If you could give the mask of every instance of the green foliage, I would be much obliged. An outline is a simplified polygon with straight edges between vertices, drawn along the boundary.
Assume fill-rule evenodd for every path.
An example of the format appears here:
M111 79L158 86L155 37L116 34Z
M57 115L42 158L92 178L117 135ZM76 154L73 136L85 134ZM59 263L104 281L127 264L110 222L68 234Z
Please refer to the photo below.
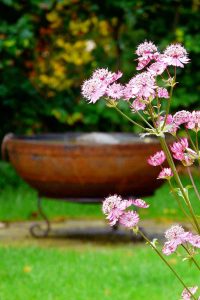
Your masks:
M24 1L2 0L0 4L0 53L1 57L0 68L0 136L9 131L20 133L30 133L43 131L90 130L97 130L128 131L133 130L128 123L111 110L103 106L105 104L89 105L80 98L80 87L83 80L89 76L94 68L107 66L113 70L121 69L124 73L126 80L135 73L134 51L137 45L146 39L154 41L162 49L171 42L182 42L190 53L191 63L186 66L184 71L179 70L178 79L179 83L175 89L173 109L188 107L193 110L198 104L198 100L200 76L199 70L200 64L198 57L200 50L199 17L199 5L197 1L166 0L164 5L161 0L155 2L139 0L96 1L64 0L57 1L51 0L36 0Z

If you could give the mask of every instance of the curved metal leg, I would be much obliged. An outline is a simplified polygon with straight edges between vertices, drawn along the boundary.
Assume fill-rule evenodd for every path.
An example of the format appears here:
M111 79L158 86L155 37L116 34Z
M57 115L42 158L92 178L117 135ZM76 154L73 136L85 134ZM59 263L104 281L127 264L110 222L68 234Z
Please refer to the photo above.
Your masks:
M40 223L34 224L29 228L31 235L38 238L39 237L47 237L49 233L50 229L50 223L47 217L44 213L42 209L42 204L41 206L42 199L38 194L38 198L37 205L39 214L41 215L45 222L45 227L47 228L43 228Z

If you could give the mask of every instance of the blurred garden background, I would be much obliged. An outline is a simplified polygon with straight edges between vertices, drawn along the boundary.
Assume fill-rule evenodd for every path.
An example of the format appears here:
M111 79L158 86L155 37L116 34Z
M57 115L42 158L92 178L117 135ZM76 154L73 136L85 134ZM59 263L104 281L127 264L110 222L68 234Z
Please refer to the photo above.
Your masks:
M155 1L133 0L19 0L0 0L0 141L7 132L30 135L36 133L79 131L87 132L94 131L102 131L137 132L138 129L131 125L116 112L106 107L102 100L91 106L81 97L80 88L84 80L89 77L94 69L100 67L108 67L113 71L122 70L125 81L134 74L136 65L134 52L137 45L145 40L151 40L163 50L170 43L179 42L183 44L189 53L191 61L183 70L178 70L178 87L174 93L173 109L199 109L200 75L200 38L199 23L200 5L199 0L159 0ZM170 273L164 271L165 267L159 264L150 249L144 249L143 245L136 246L119 244L93 245L89 242L80 242L76 248L63 246L59 249L55 246L33 244L29 241L26 245L21 242L11 247L4 242L0 247L1 260L0 265L0 300L40 300L75 300L109 299L116 300L140 300L150 294L152 300L178 299L182 290L173 279ZM9 163L0 161L0 225L10 226L8 223L35 220L40 218L36 207L37 193L20 179ZM149 209L141 214L144 219L153 219L159 222L184 221L184 217L169 193L168 186L164 184L151 196L144 199L151 204ZM103 219L100 205L84 205L73 203L46 201L44 205L44 211L53 222L68 219ZM184 265L178 267L186 276L186 280L189 284L196 274L194 270L188 268L186 273ZM191 201L200 216L199 206L195 199L195 194L191 190ZM171 258L171 262L176 266L177 262L176 258ZM194 174L199 187L199 174ZM183 176L184 185L188 184L187 179Z
M175 93L174 107L193 109L197 106L199 100L200 80L199 65L200 42L199 23L199 0L188 1L170 0L161 1L123 0L92 1L66 0L31 0L27 1L1 0L0 7L0 15L1 19L0 32L0 137L8 132L23 133L78 131L89 131L93 130L110 131L132 131L137 130L112 110L106 109L101 101L95 105L87 105L80 95L80 87L84 79L90 76L92 70L98 67L108 67L114 71L119 69L125 74L124 81L131 77L135 72L136 65L134 52L137 45L145 40L153 40L162 50L167 45L173 42L182 42L189 53L191 62L183 72L179 71L179 86Z

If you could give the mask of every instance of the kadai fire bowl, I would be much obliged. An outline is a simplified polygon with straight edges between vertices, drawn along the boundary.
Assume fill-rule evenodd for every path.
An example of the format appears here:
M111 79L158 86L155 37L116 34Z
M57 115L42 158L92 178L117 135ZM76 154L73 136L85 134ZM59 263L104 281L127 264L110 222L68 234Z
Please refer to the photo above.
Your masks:
M39 195L51 198L79 201L78 199L95 199L102 202L102 198L114 193L126 196L142 196L152 194L155 189L162 182L156 179L160 169L147 165L147 158L161 149L156 139L148 138L141 139L137 136L133 134L119 133L67 133L65 134L44 134L29 136L19 136L11 134L6 135L2 144L2 153L3 157L7 156L9 160L18 173L27 183L38 191Z

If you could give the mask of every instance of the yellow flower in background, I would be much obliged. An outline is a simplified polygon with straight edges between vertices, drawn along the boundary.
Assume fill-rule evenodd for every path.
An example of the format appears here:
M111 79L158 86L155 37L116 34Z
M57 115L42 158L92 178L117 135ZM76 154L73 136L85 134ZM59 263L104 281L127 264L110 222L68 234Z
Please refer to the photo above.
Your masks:
M32 71L33 76L30 77L34 84L40 89L45 89L45 95L48 97L53 97L56 91L63 91L78 85L76 73L80 72L84 73L84 69L87 64L95 65L93 53L96 49L98 45L106 55L111 56L115 52L111 44L113 38L112 33L111 26L107 20L99 20L97 16L93 14L83 21L76 13L70 15L69 12L68 6L79 2L79 0L61 0L54 7L54 9L46 13L46 19L49 23L48 27L43 28L41 38L41 42L36 49L36 55L33 72ZM113 26L117 23L117 19L113 17L110 21Z
M99 25L99 29L100 33L104 36L108 36L110 32L110 30L108 22L105 20L101 20L103 21L100 21L98 25Z
M51 23L50 27L53 28L57 28L61 26L62 22L62 21L58 13L54 10L55 11L52 11L46 15L47 20Z
M44 84L48 84L49 82L49 78L46 74L42 74L39 76L39 80Z
M69 31L73 34L71 35L76 35L80 33L87 33L89 30L91 25L91 21L92 20L88 19L84 21L75 20L75 21L73 20L69 22Z

